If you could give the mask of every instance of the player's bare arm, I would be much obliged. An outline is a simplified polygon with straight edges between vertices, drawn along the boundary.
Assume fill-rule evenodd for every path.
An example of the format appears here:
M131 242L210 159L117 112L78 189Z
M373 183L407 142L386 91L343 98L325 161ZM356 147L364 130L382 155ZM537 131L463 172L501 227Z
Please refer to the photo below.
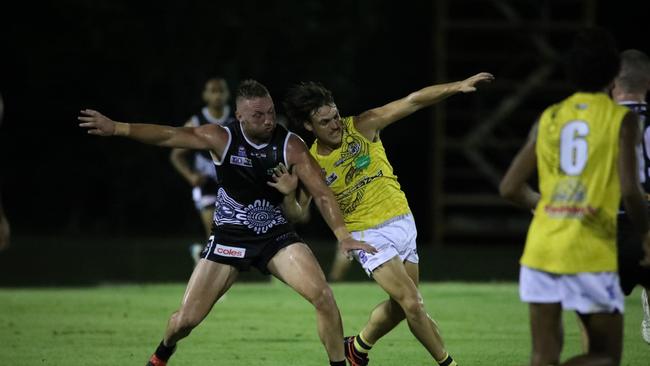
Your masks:
M366 111L355 118L355 126L368 140L373 140L377 132L394 122L403 118L423 108L430 106L458 93L468 93L476 91L479 83L494 81L494 76L486 72L481 72L464 80L448 83L429 86L414 92L405 97L387 104L383 106Z
M334 233L340 245L340 249L347 255L349 251L359 249L371 254L375 254L377 250L364 242L354 240L346 227L340 209L332 192L322 179L320 168L309 152L303 141L299 137L292 135L287 142L287 162L292 168L293 173L296 175L307 191L313 198L313 200L325 221Z
M190 154L191 150L180 148L173 148L170 154L170 160L175 169L181 174L192 187L200 186L200 185L204 184L207 178L204 176L198 173L191 168L187 158ZM184 127L193 127L191 120L185 123Z
M632 112L628 112L624 118L621 125L619 135L619 153L618 164L621 192L621 197L627 213L630 219L638 230L644 237L643 247L645 254L645 258L641 261L644 266L650 266L650 234L648 231L648 218L646 205L642 188L640 184L636 153L635 149L640 140L641 136L638 127L638 120L636 115Z
M540 194L532 189L527 182L529 178L533 175L537 167L536 147L537 123L535 123L528 138L526 143L518 153L511 164L499 185L499 191L501 196L506 199L517 205L527 209L534 210L540 198Z
M219 160L228 142L229 134L223 127L215 125L206 125L198 127L174 127L163 125L135 123L127 123L114 121L94 110L86 109L81 111L78 120L82 121L79 126L88 129L88 134L103 136L122 136L152 145L200 150L211 150Z

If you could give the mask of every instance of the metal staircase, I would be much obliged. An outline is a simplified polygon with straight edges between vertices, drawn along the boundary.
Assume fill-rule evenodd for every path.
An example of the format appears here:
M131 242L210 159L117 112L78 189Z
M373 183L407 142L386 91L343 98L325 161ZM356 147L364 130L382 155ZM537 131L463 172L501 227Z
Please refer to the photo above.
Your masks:
M569 93L558 62L560 50L565 49L576 31L595 22L596 0L552 0L544 1L522 0L439 0L434 4L433 44L436 82L458 80L480 71L489 71L495 74L497 80L477 93L452 98L432 110L433 128L431 129L429 157L433 165L430 178L434 190L430 219L431 237L436 245L459 243L501 243L521 241L525 233L530 216L502 200L498 195L498 184L506 168L524 141L537 116L546 106L563 98Z

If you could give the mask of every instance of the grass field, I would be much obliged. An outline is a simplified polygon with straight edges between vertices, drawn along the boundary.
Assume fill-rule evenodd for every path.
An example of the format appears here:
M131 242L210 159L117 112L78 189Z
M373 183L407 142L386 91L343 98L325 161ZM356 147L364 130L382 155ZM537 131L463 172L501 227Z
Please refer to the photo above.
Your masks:
M177 306L184 289L182 284L163 285L110 285L88 288L0 289L0 366L63 365L143 365L161 338L168 316ZM241 283L235 285L222 302L218 303L206 320L182 343L169 366L234 365L327 365L327 359L316 333L313 309L309 304L281 283ZM518 301L516 284L510 283L478 284L456 283L427 283L422 285L422 292L429 311L438 322L449 349L461 365L526 365L530 348L526 306ZM380 289L370 282L333 285L343 318L346 334L354 334L365 323L368 313L384 296ZM412 336L404 323L379 342L371 354L371 365L431 365L428 355ZM627 300L625 327L625 347L623 365L641 366L650 364L650 347L640 339L639 324L642 316L638 291ZM563 360L578 352L579 343L574 314L565 313L566 335Z

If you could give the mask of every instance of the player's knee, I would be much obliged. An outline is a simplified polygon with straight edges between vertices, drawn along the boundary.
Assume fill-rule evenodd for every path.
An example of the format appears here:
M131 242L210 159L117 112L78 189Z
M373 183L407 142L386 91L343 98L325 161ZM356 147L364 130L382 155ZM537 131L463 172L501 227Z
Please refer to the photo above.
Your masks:
M399 318L403 319L405 315L405 314L400 304L393 299L391 298L387 303L387 310L388 314L394 318Z
M418 317L421 313L425 313L424 304L422 300L419 296L415 295L406 296L400 300L400 305L406 317Z
M333 293L329 286L325 286L325 287L316 292L315 296L310 299L310 301L317 309L322 310L329 310L336 307L336 305Z

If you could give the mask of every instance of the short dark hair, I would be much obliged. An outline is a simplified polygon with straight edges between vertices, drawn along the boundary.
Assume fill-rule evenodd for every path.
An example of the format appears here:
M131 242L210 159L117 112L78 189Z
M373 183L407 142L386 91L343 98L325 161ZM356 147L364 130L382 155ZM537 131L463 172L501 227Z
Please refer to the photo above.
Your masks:
M646 93L650 80L650 58L644 52L634 49L629 49L621 52L621 69L617 77L617 83L625 92L632 93Z
M614 38L608 31L600 27L592 27L581 30L574 38L572 46L566 54L564 60L565 69L568 79L578 90L590 92L596 92L604 89L612 82L618 73L620 68L620 59Z
M242 99L250 99L270 96L268 89L263 85L257 81L252 79L248 79L241 82L238 87L236 94L236 101L238 102Z
M224 77L218 76L211 76L206 79L205 84L207 84L214 81L221 82L225 83L227 86L227 81Z
M331 92L320 83L311 81L306 82L302 82L291 87L288 92L284 100L283 105L287 116L290 122L296 127L302 127L302 124L311 120L311 115L322 106L334 104L334 100Z

